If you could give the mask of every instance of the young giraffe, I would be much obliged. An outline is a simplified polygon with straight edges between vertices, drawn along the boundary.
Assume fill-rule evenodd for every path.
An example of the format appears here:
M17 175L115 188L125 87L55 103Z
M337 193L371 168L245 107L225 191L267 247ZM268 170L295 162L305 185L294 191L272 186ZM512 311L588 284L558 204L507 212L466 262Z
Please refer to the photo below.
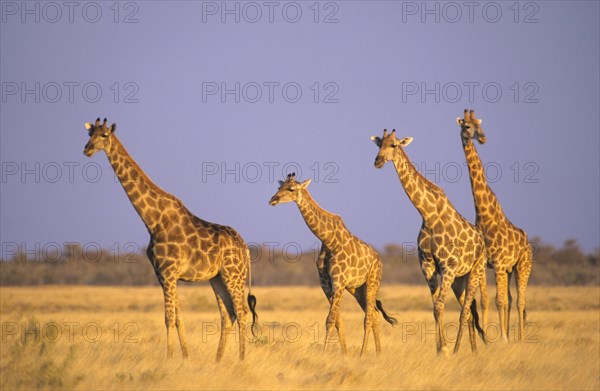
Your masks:
M285 182L279 181L280 187L268 203L273 206L281 203L292 202L296 203L308 227L323 242L317 263L321 286L330 304L330 309L326 322L326 334L324 352L333 334L333 327L337 329L343 355L347 352L339 308L344 290L349 291L355 298L365 313L364 324L364 334L361 355L366 354L370 330L373 334L377 355L381 353L378 319L375 313L378 309L390 324L394 325L398 322L385 312L380 301L376 299L382 274L382 264L380 256L374 249L352 234L345 226L340 216L327 212L316 203L306 189L311 179L299 183L295 181L295 174L289 174Z
M487 257L484 241L481 232L459 214L440 188L428 180L415 169L402 147L409 145L413 139L409 137L397 140L394 129L389 135L384 129L383 138L375 137L371 138L380 149L374 163L376 168L382 168L387 161L393 161L399 178L409 198L424 219L418 237L418 255L422 271L429 286L432 297L436 324L436 344L438 354L447 351L445 330L443 320L446 294L450 286L462 307L458 334L453 353L458 352L464 327L468 325L472 352L476 352L475 326L486 343L484 332L478 324L478 317L474 295L481 281L485 284L484 274ZM441 287L438 287L438 273L441 277Z
M173 357L173 336L176 327L183 357L188 357L186 337L177 294L177 281L193 282L209 280L215 294L221 316L221 332L216 359L220 360L224 351L227 335L236 320L239 328L239 358L244 358L247 307L244 301L244 287L247 277L250 285L250 254L245 242L233 228L207 222L193 215L179 199L156 186L130 156L115 134L116 123L107 128L107 119L101 125L99 117L94 124L85 123L90 138L85 147L84 154L89 157L99 150L104 150L113 169L135 209L148 229L150 240L147 253L164 293L166 326L167 330L167 357ZM255 310L256 298L249 292L247 299L253 318L253 328L257 318Z
M516 271L517 295L517 304L519 316L519 330L518 337L521 341L524 335L525 309L525 296L527 283L532 269L532 252L525 231L513 225L505 216L496 196L487 183L482 163L472 140L476 139L481 145L487 141L481 126L482 120L476 118L473 110L464 109L464 118L457 118L457 122L461 129L461 139L469 171L476 213L476 224L483 234L490 258L489 265L494 269L497 287L496 302L499 314L501 333L502 338L507 342L508 338L510 312L512 301L509 285L513 271Z

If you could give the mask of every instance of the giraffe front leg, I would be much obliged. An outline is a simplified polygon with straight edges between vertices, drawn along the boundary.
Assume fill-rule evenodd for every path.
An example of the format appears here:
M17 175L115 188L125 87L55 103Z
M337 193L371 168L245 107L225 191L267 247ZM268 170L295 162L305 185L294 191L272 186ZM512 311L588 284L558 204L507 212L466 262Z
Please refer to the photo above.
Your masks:
M435 308L436 302L440 292L438 284L437 276L435 274L427 279L428 286L431 294L434 311L435 326L436 334L436 351L439 353L441 350L442 345L441 344L440 335L438 331L439 329L438 321L435 315Z
M445 300L448 289L450 288L454 279L454 275L448 272L444 274L443 273L440 290L435 301L434 308L434 316L436 320L436 331L439 336L440 345L439 346L438 353L442 353L446 354L448 350L447 345L444 326L444 319Z
M339 312L339 308L341 301L343 289L339 288L334 288L333 290L329 313L326 322L326 333L323 351L324 352L326 351L327 345L330 341L333 334L333 330L336 326L338 320ZM341 339L344 337L340 337L340 341Z
M176 306L176 282L168 281L161 282L163 289L164 300L165 306L165 321L167 332L167 357L172 359L173 355L173 335L176 329L176 319L177 315Z
M501 335L502 340L506 342L508 341L507 333L507 321L506 317L508 305L507 299L508 281L507 272L502 269L496 271L496 283L497 287L496 298L496 305L498 310L499 316L499 324Z
M188 348L185 330L183 319L181 315L181 311L178 297L177 293L175 298L176 302L175 308L176 310L176 327L179 338L180 346L181 346L182 356L184 359L188 358Z
M338 333L338 336L341 348L342 354L345 355L347 354L347 348L345 340L343 324L340 316L339 313L336 319L336 329Z
M487 335L487 327L489 316L489 302L487 290L487 282L486 271L485 266L481 275L480 288L480 305L482 313L482 328Z

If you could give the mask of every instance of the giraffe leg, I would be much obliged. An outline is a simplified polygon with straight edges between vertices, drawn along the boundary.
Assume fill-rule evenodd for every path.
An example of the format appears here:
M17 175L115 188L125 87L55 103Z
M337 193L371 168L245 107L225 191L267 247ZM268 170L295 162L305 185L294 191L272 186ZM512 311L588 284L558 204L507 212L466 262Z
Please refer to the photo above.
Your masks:
M471 271L469 274L464 301L461 312L459 328L454 349L454 354L458 353L464 328L468 326L469 321L472 317L470 312L472 303L476 292L479 287L482 272L485 266L483 262L479 261ZM472 351L476 354L476 345L472 345ZM474 319L471 323L474 325ZM473 327L473 336L475 331ZM471 340L475 342L475 339Z
M332 298L330 304L330 310L328 316L326 320L326 333L323 351L325 352L327 345L331 338L333 334L333 330L338 322L339 312L339 308L341 301L343 289L334 287L332 294Z
M180 346L182 351L182 355L183 359L188 358L188 348L184 324L181 314L181 310L180 308L179 301L177 293L175 295L176 323L176 327L179 338Z
M245 355L246 329L246 312L244 298L244 290L242 285L241 290L239 286L233 296L234 307L236 314L239 333L239 359L244 361Z
M510 284L512 277L514 269L513 270L513 271L508 272L507 275L507 299L508 297L507 306L505 311L506 327L506 335L508 339L510 336L510 326L511 328L510 319L510 314L512 307L512 297L511 293Z
M440 348L438 349L438 353L446 353L448 348L447 348L445 332L443 318L444 318L445 300L447 292L454 280L454 275L448 272L446 272L442 277L441 285L439 293L435 301L434 306L434 315L436 322L436 331L439 335L440 344Z
M220 275L218 275L211 279L210 282L216 297L221 317L221 329L219 342L215 361L218 362L221 360L225 347L228 335L231 331L235 319L232 300Z
M501 333L501 338L507 342L508 340L506 332L507 330L507 321L506 316L508 303L507 302L508 279L506 270L501 269L496 271L496 283L497 287L496 298L496 305L498 310L499 316L499 325Z
M338 336L340 343L342 354L345 355L347 354L347 348L345 340L343 324L342 321L341 316L338 312L338 316L336 318L336 327L338 334Z
M482 327L485 333L487 331L487 327L489 315L489 302L487 290L487 282L486 271L485 266L481 276L480 287L480 303L482 314Z
M470 273L455 279L452 285L452 289L462 309L464 305L467 284ZM472 317L469 312L469 324L468 322L469 330L469 338L472 351L476 351L476 341L475 326L474 321Z
M435 305L440 291L438 285L437 275L435 274L427 280L428 286L430 290L432 301L434 308L434 318L435 316ZM441 352L441 344L440 335L438 331L438 323L437 318L435 318L436 326L436 349L438 353Z
M177 300L176 281L161 278L159 281L163 289L165 308L165 321L167 332L167 358L173 358L173 336L176 330L177 306Z
M376 304L376 297L379 287L379 280L374 276L375 272L372 272L367 281L366 288L366 308L364 322L364 334L363 343L361 351L361 356L367 353L368 342L371 331L373 332L376 349L376 354L380 356L381 350L378 331L374 328L378 325L375 312Z
M528 243L528 247L525 254L516 266L517 299L517 304L519 320L519 326L518 341L523 341L524 335L525 319L526 291L527 285L533 264L532 261L532 253Z
M329 254L323 245L319 258L317 265L319 273L321 287L329 302L331 307L333 298L332 291L331 280L328 273L324 268L324 262L329 256ZM347 352L347 347L345 341L343 324L341 318L342 317L337 315L335 325L337 331L341 349L344 356Z

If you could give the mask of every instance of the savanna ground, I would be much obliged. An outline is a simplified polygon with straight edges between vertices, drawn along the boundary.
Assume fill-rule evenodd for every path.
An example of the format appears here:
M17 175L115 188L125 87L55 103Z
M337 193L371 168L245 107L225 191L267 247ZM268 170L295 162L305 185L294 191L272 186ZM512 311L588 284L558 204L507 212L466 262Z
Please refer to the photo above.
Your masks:
M323 354L324 322L329 307L319 287L258 287L253 290L257 297L261 338L246 345L246 361L238 362L236 338L231 335L222 363L215 364L219 319L213 294L208 285L180 287L180 297L190 350L190 359L182 361L177 339L174 359L167 360L162 294L158 287L85 287L78 286L0 287L2 336L0 358L0 385L2 389L371 389L532 389L600 389L600 292L598 287L530 287L528 294L528 324L524 343L498 342L493 288L490 287L490 344L486 347L478 340L479 355L471 354L467 336L463 339L460 354L449 357L436 356L431 302L426 286L383 286L379 295L386 309L401 322L395 327L381 321L383 355L376 358L372 339L367 357L359 357L362 334L362 313L352 297L345 293L342 309L349 354L343 358L336 343ZM450 336L455 335L458 316L456 301L448 299L446 319ZM513 307L511 341L514 337L516 311Z

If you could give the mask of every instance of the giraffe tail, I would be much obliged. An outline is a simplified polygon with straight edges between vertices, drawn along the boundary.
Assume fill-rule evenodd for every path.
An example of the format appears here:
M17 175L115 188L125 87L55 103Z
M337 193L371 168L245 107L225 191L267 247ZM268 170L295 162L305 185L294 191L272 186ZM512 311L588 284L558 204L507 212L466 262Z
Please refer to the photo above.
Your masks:
M248 305L252 314L252 322L251 329L252 335L256 338L257 336L256 331L258 316L255 309L256 307L257 300L255 296L253 294L249 293L247 299Z
M398 322L396 318L389 316L385 310L383 308L382 304L380 300L376 300L376 307L382 314L385 320L393 326L395 326Z
M477 304L475 299L472 300L470 308L472 316L472 320L483 342L487 345L487 341L484 330L483 329L480 325L479 322L479 316L477 310Z
M252 322L251 329L252 335L256 338L257 336L256 331L258 316L256 312L256 307L257 301L256 296L252 294L251 287L252 278L251 277L251 261L250 252L247 248L248 272L248 284L249 292L247 298L247 302L250 310L252 314Z

